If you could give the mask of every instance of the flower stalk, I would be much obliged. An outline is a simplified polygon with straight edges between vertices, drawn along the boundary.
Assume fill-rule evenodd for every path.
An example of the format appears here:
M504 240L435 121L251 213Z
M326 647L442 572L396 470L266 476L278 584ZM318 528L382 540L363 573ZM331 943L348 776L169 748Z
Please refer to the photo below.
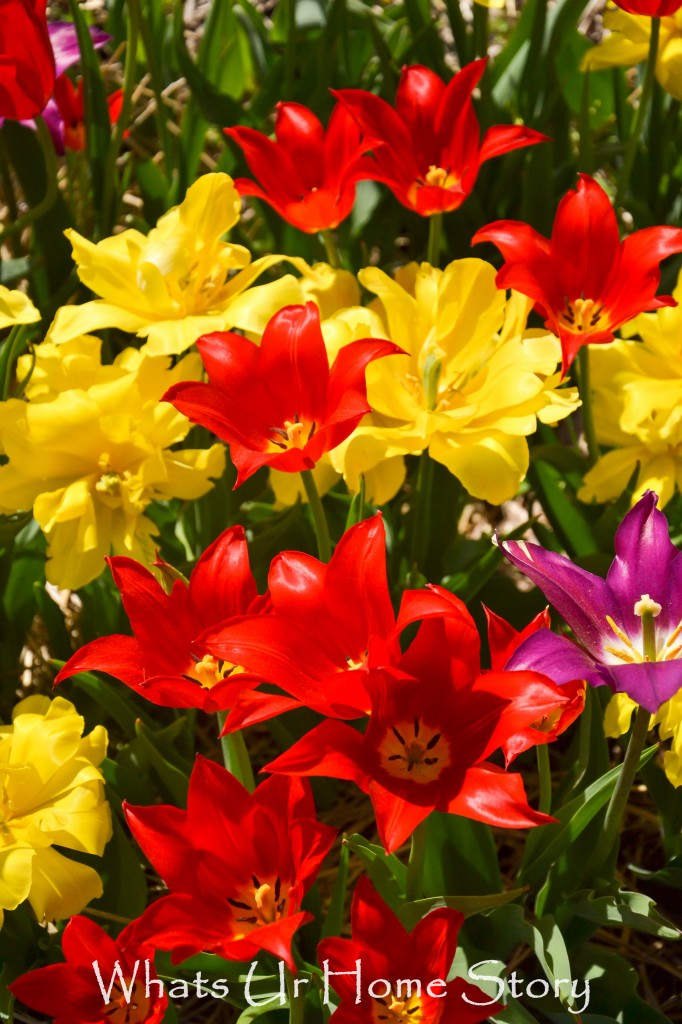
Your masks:
M300 475L303 483L311 512L318 550L318 555L321 561L329 562L331 555L331 543L326 516L314 478L311 470L302 470Z
M601 454L597 438L593 412L590 376L589 347L585 346L578 352L578 365L580 389L582 404L581 410L585 437L588 449L590 465L595 465Z
M660 17L651 17L651 32L640 100L631 133L627 141L624 158L617 184L616 209L620 208L625 200L639 143L650 104L653 91L660 33Z
M217 714L220 732L220 741L224 767L252 793L256 787L250 758L242 732L236 732L222 735L228 713L220 710Z

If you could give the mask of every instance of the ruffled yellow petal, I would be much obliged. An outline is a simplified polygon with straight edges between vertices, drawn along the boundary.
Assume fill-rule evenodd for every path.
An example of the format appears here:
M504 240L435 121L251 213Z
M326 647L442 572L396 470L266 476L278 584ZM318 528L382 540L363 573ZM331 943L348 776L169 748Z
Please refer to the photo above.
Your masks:
M32 884L28 899L39 921L52 921L68 918L79 913L89 903L103 894L103 885L100 877L93 868L69 859L50 847L37 852L34 858Z
M4 286L0 285L0 330L18 324L23 325L36 322L41 319L40 314L31 301L25 294L17 290L11 290Z
M585 476L583 485L578 492L578 499L584 502L594 502L603 503L622 494L639 462L645 455L643 448L634 446L626 448L614 450L603 455Z
M434 459L444 464L462 483L472 496L498 505L514 497L528 469L529 459L528 445L525 438L511 436L500 433L492 433L475 438L464 435L460 438L441 434L434 435L429 447L429 452Z
M31 887L33 872L33 863L36 853L34 849L25 844L11 843L7 845L0 833L0 906L6 910L14 910L28 897Z
M105 755L107 740L106 731L100 726L83 738L84 721L70 702L60 697L33 696L23 700L14 708L12 725L0 727L0 907L12 910L27 897L40 920L71 916L102 891L101 882L93 869L72 861L51 847L101 855L112 833L110 808L104 799L102 775L97 767Z
M192 353L170 367L170 358L126 348L111 365L101 366L99 341L82 336L58 346L49 342L36 347L36 395L29 403L13 400L0 404L0 437L9 462L0 468L0 511L7 513L32 509L48 540L47 578L64 588L76 589L102 573L105 557L112 552L152 560L156 528L144 514L151 501L175 498L190 500L206 493L223 472L225 455L221 443L206 450L186 449L168 451L186 437L191 425L188 419L160 397L177 381L200 378L203 369L198 353Z

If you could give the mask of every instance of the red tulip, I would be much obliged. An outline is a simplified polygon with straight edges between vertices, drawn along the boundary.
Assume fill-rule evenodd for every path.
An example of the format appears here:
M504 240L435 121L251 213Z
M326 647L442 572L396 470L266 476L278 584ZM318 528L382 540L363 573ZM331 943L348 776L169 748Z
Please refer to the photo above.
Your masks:
M403 68L397 92L395 109L382 99L365 90L344 89L334 93L355 118L363 133L365 149L372 147L374 152L362 162L357 177L374 179L387 185L404 206L424 216L451 211L459 207L473 189L481 163L512 150L545 141L546 137L531 129L520 126L495 126L489 129L481 142L479 125L472 101L472 94L486 67L486 58L468 64L447 84L428 68L418 65Z
M490 241L500 249L506 262L496 278L498 287L514 289L533 299L547 326L561 340L564 374L568 370L579 349L589 343L607 343L613 340L616 329L642 312L678 304L671 296L654 296L660 281L660 260L682 250L682 229L671 227L651 227L636 232L621 242L615 213L610 201L598 183L588 175L580 175L577 190L570 190L559 203L550 240L523 222L497 221L478 231L471 244Z
M531 725L513 735L501 746L507 765L522 752L536 745L551 742L567 729L584 709L586 682L582 679L576 679L560 684L565 699L547 714L539 716ZM522 631L518 631L505 620L484 606L488 627L488 639L492 672L511 671L510 660L526 639L541 629L549 630L550 618L548 608L538 614Z
M16 120L30 119L42 112L52 93L55 79L55 60L47 29L46 0L2 0L0 8L0 117Z
M502 1011L502 1005L494 1002L479 988L457 977L443 984L447 979L456 953L458 932L464 920L463 914L453 909L441 908L428 912L409 934L392 910L380 899L369 880L363 876L357 881L351 908L352 939L330 937L323 940L318 947L318 961L342 1001L333 1015L336 1024L407 1024L410 1020L423 1024L477 1024ZM360 1003L356 1001L356 979L354 972L359 959L362 981ZM376 997L365 994L365 988L384 978L390 986L375 985ZM409 992L406 987L407 978L412 982Z
M159 985L153 967L154 950L137 939L138 920L126 927L114 941L99 925L84 916L74 916L67 925L62 936L62 949L67 962L52 965L27 972L8 986L13 995L31 1009L55 1019L53 1024L158 1024L163 1020L168 1001L166 995L159 995ZM95 961L108 999L102 994L93 965ZM147 995L147 978L152 982Z
M371 338L355 341L341 348L330 370L317 307L312 301L304 306L287 306L273 316L266 327L260 346L235 333L215 333L201 337L197 343L210 383L181 382L172 386L164 397L193 422L206 426L230 445L232 459L238 470L236 487L265 464L290 473L312 468L322 455L346 439L370 409L366 395L365 370L368 362L383 356L403 353L394 343Z
M133 807L124 804L126 817L135 838L172 892L151 905L141 919L140 930L156 948L171 950L174 963L200 951L214 952L229 960L250 961L257 958L260 950L268 951L295 970L291 947L292 939L297 929L312 918L300 905L336 835L335 830L317 822L309 785L301 780L268 779L251 794L222 766L199 756L190 778L187 811L168 806Z
M370 665L365 684L371 700L369 723L364 735L343 722L326 720L263 770L284 774L341 778L353 781L372 799L382 842L389 853L397 849L433 810L455 813L502 827L529 827L553 820L527 806L521 775L507 773L486 759L521 731L561 708L568 699L561 688L536 672L480 672L478 632L464 605L450 593L435 587L422 592L407 592L398 619L398 631L423 620L414 641L397 660L375 668L370 650Z
M200 708L209 712L230 707L237 692L253 679L240 673L232 675L235 666L207 655L202 658L194 654L193 643L209 626L246 613L257 597L256 585L250 570L247 546L242 526L235 526L225 531L199 558L187 584L177 578L167 594L152 573L136 561L123 557L107 558L135 636L116 635L95 639L76 652L56 676L55 685L82 671L103 671L118 679L153 703L164 706Z
M682 6L682 0L614 0L615 5L621 9L631 14L655 17L663 17L675 14Z
M224 128L224 132L240 146L250 169L259 183L243 178L236 179L235 183L240 195L257 197L267 202L289 223L303 231L313 233L338 226L350 213L355 199L355 166L362 152L360 132L355 121L340 104L333 111L326 131L316 116L305 106L295 103L279 102L276 108L275 141L249 127Z
M86 138L86 130L84 108L84 80L80 77L75 86L67 75L63 74L56 79L54 89L54 98L61 123L62 144L64 148L73 151L81 151L85 148ZM107 102L109 110L110 121L113 125L118 118L122 104L123 90L117 90L108 96Z
M270 566L268 615L248 615L207 631L199 641L198 650L209 652L214 658L238 663L266 682L277 685L295 699L248 689L241 691L227 719L226 730L231 732L303 704L328 717L355 718L368 714L371 704L365 685L371 638L377 637L389 642L395 627L395 617L391 603L386 576L385 528L379 514L345 531L328 564L301 552L287 551L277 555Z

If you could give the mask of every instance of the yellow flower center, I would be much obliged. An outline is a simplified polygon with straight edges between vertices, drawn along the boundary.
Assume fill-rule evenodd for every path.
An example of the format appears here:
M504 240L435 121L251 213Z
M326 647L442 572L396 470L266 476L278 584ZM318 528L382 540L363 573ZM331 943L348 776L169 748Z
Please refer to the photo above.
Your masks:
M375 1024L379 1022L390 1024L407 1024L407 1022L421 1022L425 1013L421 999L415 994L398 993L393 989L384 998L374 998L372 1006L372 1018Z
M252 875L251 882L240 889L235 898L228 897L227 901L235 912L235 920L238 924L248 926L241 928L235 938L240 938L254 929L275 923L283 916L286 909L290 886L278 877L262 884L256 876Z
M366 663L368 656L368 651L367 649L360 654L359 658L355 659L348 654L345 658L347 667L354 670L362 668Z
M108 1024L142 1024L149 1016L152 1001L147 997L145 990L145 983L136 980L132 989L129 1000L118 982L114 983L112 999L103 1007L103 1016ZM130 992L128 980L126 981L126 989Z
M427 783L437 780L445 766L450 765L449 748L441 733L424 726L416 717L412 722L399 723L388 730L380 747L381 764L390 775L399 778L407 778L420 783Z
M576 299L571 302L565 297L565 309L560 315L560 319L566 329L575 333L582 333L587 334L607 329L606 317L604 315L604 306L596 304L595 300L582 297Z
M95 483L95 491L100 502L111 509L124 508L126 512L133 513L144 512L149 502L141 496L139 483L128 469L121 473L111 467L109 453L104 453L99 459L100 476Z
M424 180L427 185L439 187L446 187L450 176L450 171L444 168L431 164L425 176Z
M182 676L192 682L197 682L203 689L210 690L217 684L229 676L243 672L243 667L229 662L220 660L208 654L192 663L190 670Z
M103 474L96 482L95 487L99 493L106 494L112 497L120 497L122 478L121 474L113 472L108 472Z
M284 420L284 428L276 427L270 427L270 433L277 436L268 440L271 445L282 450L288 450L294 448L302 449L314 435L316 428L315 421L309 424L302 422L297 413L292 420Z

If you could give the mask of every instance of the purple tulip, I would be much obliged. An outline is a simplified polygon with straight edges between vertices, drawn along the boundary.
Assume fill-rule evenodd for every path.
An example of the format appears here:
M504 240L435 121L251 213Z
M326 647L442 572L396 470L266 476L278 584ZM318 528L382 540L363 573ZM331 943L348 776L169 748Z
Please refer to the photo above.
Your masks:
M70 22L55 21L48 24L48 30L55 59L56 77L64 73L67 69L80 60L80 53L75 26ZM96 27L90 27L89 30L94 47L98 49L105 45L112 37L107 33Z
M581 677L596 686L607 685L615 692L623 692L653 714L682 687L682 557L669 538L667 519L656 507L657 495L649 490L625 516L616 533L614 544L616 555L604 579L574 565L567 557L548 551L536 544L512 541L499 542L505 556L540 588L573 631L581 646L544 628L529 637L515 652L506 668L539 670L560 684Z

